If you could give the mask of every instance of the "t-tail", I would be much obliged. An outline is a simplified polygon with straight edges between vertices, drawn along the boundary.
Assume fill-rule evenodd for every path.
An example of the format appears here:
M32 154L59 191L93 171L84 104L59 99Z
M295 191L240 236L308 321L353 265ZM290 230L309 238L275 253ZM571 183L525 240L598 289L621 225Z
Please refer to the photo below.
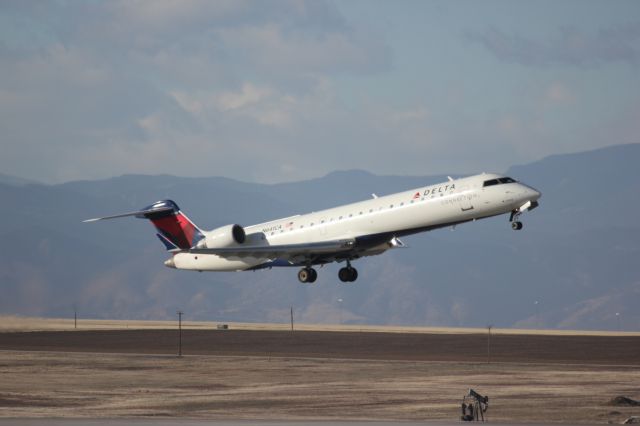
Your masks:
M167 250L174 250L178 249L183 250L194 247L204 236L203 232L185 215L180 210L177 204L171 200L162 200L154 203L139 211L132 212L110 216L90 219L83 221L88 222L132 216L138 218L150 220L156 228L158 237L165 246Z

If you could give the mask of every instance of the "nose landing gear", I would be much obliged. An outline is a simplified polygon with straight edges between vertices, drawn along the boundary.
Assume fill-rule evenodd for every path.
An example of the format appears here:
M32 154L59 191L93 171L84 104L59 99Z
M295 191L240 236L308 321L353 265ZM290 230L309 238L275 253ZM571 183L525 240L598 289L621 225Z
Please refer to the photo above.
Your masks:
M518 220L520 215L522 214L522 211L517 210L513 210L511 214L510 220L511 224L513 230L521 230L523 227L523 223Z

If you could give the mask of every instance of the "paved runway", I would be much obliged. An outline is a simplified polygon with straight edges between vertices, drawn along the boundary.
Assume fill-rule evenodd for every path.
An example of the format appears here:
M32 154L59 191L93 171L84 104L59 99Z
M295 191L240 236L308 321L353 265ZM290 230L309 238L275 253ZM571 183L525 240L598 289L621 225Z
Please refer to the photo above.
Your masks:
M350 421L264 421L257 420L251 421L222 421L200 420L168 419L0 419L0 426L116 426L123 426L127 425L140 426L262 426L378 426L393 426L397 425L406 426L450 426L454 424L468 424L463 422L433 422L429 421L421 422L386 421L374 422ZM545 426L550 424L538 423L500 423L501 425L528 426ZM566 424L562 426L578 426L578 424Z
M489 354L491 362L550 363L615 365L640 365L638 350L640 346L640 336L562 336L528 335L497 335L491 337L490 354L487 353L487 336L482 334L440 334L345 332L286 331L208 330L183 330L182 335L182 352L187 355L298 357L383 360L486 362ZM125 330L105 331L32 332L0 333L0 350L156 354L169 355L177 353L178 334L176 330Z

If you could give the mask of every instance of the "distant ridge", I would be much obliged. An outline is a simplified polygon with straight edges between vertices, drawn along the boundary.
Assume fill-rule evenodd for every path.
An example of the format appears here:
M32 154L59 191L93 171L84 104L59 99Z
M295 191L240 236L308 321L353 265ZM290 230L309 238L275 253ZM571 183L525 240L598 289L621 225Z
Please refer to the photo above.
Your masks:
M13 186L23 186L31 184L42 184L38 182L33 180L31 180L22 178L1 173L0 174L0 184L3 184Z
M300 285L292 268L242 273L194 273L170 270L162 265L167 256L146 223L134 219L87 225L82 219L137 209L157 200L171 198L204 230L232 223L246 225L334 206L446 180L446 176L378 176L362 170L339 171L307 181L264 185L223 178L184 178L167 175L128 175L95 181L78 181L55 185L24 185L0 181L0 197L11 210L11 220L0 221L0 292L0 313L17 315L69 317L75 304L82 316L96 318L173 320L176 310L184 310L188 320L236 322L288 323L292 305L299 323L485 328L488 323L500 327L600 330L640 330L640 270L634 266L640 256L640 222L636 219L640 206L640 143L556 156L510 168L506 173L541 190L540 207L523 217L525 228L521 233L512 232L504 216L457 227L455 231L441 230L406 238L408 248L356 261L361 275L356 285L344 286L336 278L337 264L324 267L315 286Z

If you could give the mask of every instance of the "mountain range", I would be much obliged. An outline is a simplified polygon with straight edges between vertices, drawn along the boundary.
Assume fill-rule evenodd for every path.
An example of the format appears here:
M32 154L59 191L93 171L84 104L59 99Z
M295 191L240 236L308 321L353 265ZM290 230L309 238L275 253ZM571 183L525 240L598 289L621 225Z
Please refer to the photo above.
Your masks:
M338 171L313 180L269 185L243 182L222 177L188 178L165 175L127 175L108 179L48 185L0 174L0 195L6 218L0 222L0 314L70 317L76 309L81 317L133 319L171 319L179 309L191 320L262 322L287 322L293 306L297 322L447 326L640 330L640 267L640 226L635 219L640 206L640 143L547 157L539 161L510 168L504 173L542 191L539 208L522 216L524 230L513 232L507 215L404 238L409 247L353 262L360 274L357 282L348 284L338 281L336 263L319 269L319 280L313 285L298 283L295 267L237 273L201 273L168 269L161 264L168 256L147 221L128 219L87 224L82 219L135 210L161 199L173 199L190 218L204 230L232 223L247 225L342 204L445 181L447 176L379 176L360 170Z

